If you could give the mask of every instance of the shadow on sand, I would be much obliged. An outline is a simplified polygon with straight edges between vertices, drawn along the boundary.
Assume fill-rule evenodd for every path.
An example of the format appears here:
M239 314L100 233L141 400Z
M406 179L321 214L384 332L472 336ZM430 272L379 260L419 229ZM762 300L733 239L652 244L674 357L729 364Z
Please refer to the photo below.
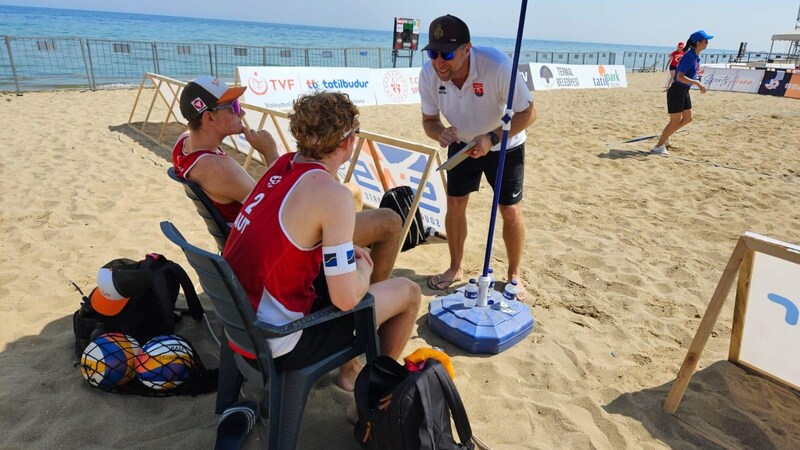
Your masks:
M641 159L654 156L648 152L636 150L618 149L611 148L605 153L599 153L597 158L608 159L621 159L632 158Z
M795 393L758 375L752 374L727 361L718 361L694 374L684 397L675 415L664 413L662 408L672 383L621 395L604 407L607 412L627 416L641 422L651 435L673 448L747 448L770 449L796 448L800 438L800 400Z

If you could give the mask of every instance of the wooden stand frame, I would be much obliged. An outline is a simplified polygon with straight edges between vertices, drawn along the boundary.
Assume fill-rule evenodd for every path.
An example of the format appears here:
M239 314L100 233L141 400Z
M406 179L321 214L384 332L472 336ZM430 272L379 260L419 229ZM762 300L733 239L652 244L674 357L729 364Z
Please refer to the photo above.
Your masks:
M178 104L180 95L187 82L185 82L167 77L157 74L148 72L143 75L127 124L128 128L140 134L152 142L169 151L173 150L171 144L162 143L167 126L172 120L185 126L186 122L181 115ZM157 99L161 99L168 111L159 134L157 138L147 133L145 129L150 120ZM149 107L144 120L139 128L135 127L132 123L133 119L146 84L149 81L155 88L153 95L149 103ZM225 141L238 151L241 151L233 138Z
M732 332L728 359L733 363L759 373L780 384L800 391L800 388L777 378L756 367L743 363L739 358L745 317L755 253L762 253L800 265L800 252L796 248L779 241L752 233L746 232L739 239L725 268L677 376L664 403L663 410L671 415L675 413L683 397L710 335L738 272L738 280Z

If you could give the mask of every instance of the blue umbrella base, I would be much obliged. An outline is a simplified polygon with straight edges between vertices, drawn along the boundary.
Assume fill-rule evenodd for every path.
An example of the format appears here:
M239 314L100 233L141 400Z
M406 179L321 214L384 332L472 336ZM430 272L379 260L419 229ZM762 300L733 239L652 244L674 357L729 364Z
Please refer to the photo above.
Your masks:
M432 331L446 340L473 354L498 354L513 346L532 332L534 320L529 306L521 302L504 299L501 293L491 290L489 300L494 301L492 305L470 307L462 291L457 291L451 294L435 298L429 305L428 325Z

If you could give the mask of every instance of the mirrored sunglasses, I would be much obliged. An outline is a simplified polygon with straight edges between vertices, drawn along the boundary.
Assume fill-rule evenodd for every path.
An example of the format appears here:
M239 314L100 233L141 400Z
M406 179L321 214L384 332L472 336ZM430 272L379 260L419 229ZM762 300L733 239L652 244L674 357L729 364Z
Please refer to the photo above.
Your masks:
M208 110L211 111L217 111L227 109L231 109L237 116L240 115L242 111L240 103L238 99L237 99L232 102L222 105L216 106Z
M431 60L435 60L440 57L445 61L449 61L454 59L457 49L451 52L442 52L438 51L428 50L426 52L428 56Z

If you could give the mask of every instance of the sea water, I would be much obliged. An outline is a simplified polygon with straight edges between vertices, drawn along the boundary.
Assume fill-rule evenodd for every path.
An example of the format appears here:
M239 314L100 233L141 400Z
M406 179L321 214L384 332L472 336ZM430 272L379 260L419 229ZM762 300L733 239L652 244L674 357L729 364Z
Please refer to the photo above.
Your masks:
M49 8L38 8L0 5L0 34L14 38L75 37L90 39L188 44L197 43L247 46L293 48L340 49L383 49L389 56L392 42L392 23L380 30L349 29L299 25L123 13ZM87 85L86 65L101 64L95 71L108 73L109 64L116 64L114 71L128 71L123 75L105 77L102 85L137 84L143 71L159 71L151 67L124 67L119 63L104 61L102 55L93 54L81 57L81 49L65 50L68 44L51 44L59 47L60 54L53 56L49 52L36 51L36 46L49 45L47 40L31 39L17 39L12 41L13 57L18 74L23 80L23 90L31 89ZM522 43L522 51L557 52L572 54L595 52L615 53L614 64L622 64L626 53L669 53L674 47L646 46L525 39ZM0 90L14 89L13 72L5 45L0 45ZM494 47L507 52L513 52L515 40L511 38L473 36L472 44ZM418 54L413 60L413 66L420 67L425 58ZM218 75L225 79L233 77L229 70L224 73L218 70ZM166 70L161 73L180 78L187 77ZM147 48L135 43L137 52L148 52ZM427 42L427 33L421 33L420 42ZM186 73L196 74L196 68L187 67ZM202 30L190 33L186 30Z
M187 43L194 42L281 47L320 48L390 48L392 43L392 24L387 21L385 30L348 29L298 25L122 13L48 8L38 8L0 5L0 34L14 36L67 36L102 39L174 42ZM648 46L524 39L522 45L524 50L547 52L654 52L663 53L673 51L673 47ZM510 38L472 36L473 44L494 47L506 51L513 51L515 40ZM420 42L427 42L427 33L421 33ZM199 33L188 33L187 30L203 30Z

